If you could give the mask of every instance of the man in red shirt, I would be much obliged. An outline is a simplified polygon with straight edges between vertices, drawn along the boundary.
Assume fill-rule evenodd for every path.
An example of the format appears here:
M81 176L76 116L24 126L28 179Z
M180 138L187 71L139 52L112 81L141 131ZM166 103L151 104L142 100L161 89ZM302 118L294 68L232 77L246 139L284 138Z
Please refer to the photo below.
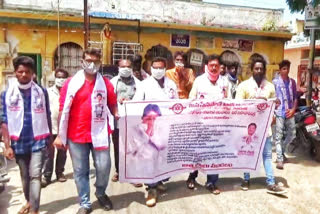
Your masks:
M111 114L117 119L119 119L117 105L117 101L113 86L107 79L97 72L100 66L101 55L100 50L94 49L89 49L84 52L82 64L84 69L79 71L75 76L67 80L60 92L60 111L59 115L60 123L58 136L53 144L58 148L64 148L68 145L72 161L75 181L80 199L80 208L76 214L86 214L91 212L89 176L90 167L89 164L89 155L91 150L96 171L96 196L101 206L106 210L112 209L112 203L105 191L108 184L111 164L109 149L109 143L111 130L109 124Z

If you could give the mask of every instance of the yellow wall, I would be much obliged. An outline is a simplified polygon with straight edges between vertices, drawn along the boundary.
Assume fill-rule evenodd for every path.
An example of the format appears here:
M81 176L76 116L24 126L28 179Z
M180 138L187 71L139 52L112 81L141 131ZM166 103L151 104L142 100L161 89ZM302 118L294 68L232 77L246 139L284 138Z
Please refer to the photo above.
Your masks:
M28 53L41 54L43 63L46 59L48 61L51 69L53 69L53 62L54 54L57 48L58 44L58 32L56 28L43 28L21 25L10 25L7 30L8 34L7 39L13 46L12 49L16 49L15 53ZM78 30L75 32L70 32L70 29L66 29L61 29L60 34L60 44L67 42L73 42L78 44L83 47L83 35L82 30ZM68 30L68 32L64 31Z
M274 72L278 70L278 63L283 59L284 51L284 41L268 40L255 40L254 43L253 52L245 52L233 50L241 59L243 74L242 78L246 79L250 76L251 72L247 64L250 57L253 53L258 53L262 55L267 59L268 65L268 72L267 76L270 81ZM173 53L178 50L187 51L191 48L196 48L196 36L191 36L190 48L182 48L170 47L170 34L166 33L140 33L140 41L143 46L143 50L140 54L144 57L148 49L149 49L156 45L160 44L166 47ZM138 37L136 32L112 31L112 36L111 41L138 42ZM200 49L207 54L220 54L226 50L222 46L223 38L217 37L216 36L214 48L208 48ZM111 61L111 51L108 54L109 64Z
M298 20L296 21L297 29L297 33L305 32L304 31L304 21L302 20Z
M7 32L7 40L10 42L15 53L28 53L41 54L42 58L42 66L47 61L50 68L50 72L46 73L48 76L54 67L54 54L58 45L57 27L42 27L22 25L19 24L13 25L8 25ZM284 42L273 40L256 40L254 43L254 48L253 52L245 52L235 51L241 59L244 74L243 78L247 78L250 74L250 72L247 65L249 57L254 53L262 54L268 61L268 80L272 77L274 71L278 69L276 65L283 59L283 54ZM143 46L143 50L140 54L144 57L148 49L159 44L165 46L173 53L178 50L188 51L189 48L178 48L170 47L170 34L158 32L158 33L149 33L142 32L140 35L140 42ZM105 45L106 55L106 61L111 64L111 42L115 41L138 42L138 37L137 32L129 31L114 31L113 29L111 40ZM82 29L66 29L62 28L60 32L61 39L60 44L67 42L73 42L78 44L83 47L83 36ZM219 54L225 50L222 47L223 38L216 37L214 48L208 48L202 49L206 54L210 54L214 53ZM91 40L100 41L100 33L91 33ZM197 36L191 36L190 48L195 48L196 46L196 40ZM3 31L0 29L0 43L4 37ZM77 32L71 32L71 30L75 30ZM43 69L43 75L45 72Z

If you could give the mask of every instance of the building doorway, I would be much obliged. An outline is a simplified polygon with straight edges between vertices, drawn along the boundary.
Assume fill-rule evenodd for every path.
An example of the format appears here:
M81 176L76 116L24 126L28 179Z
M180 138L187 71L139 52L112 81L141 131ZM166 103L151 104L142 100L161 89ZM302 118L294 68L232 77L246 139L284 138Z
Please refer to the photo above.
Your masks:
M145 60L143 64L143 68L147 73L151 74L151 70L150 70L152 59L155 57L161 57L166 59L167 61L167 69L169 69L174 68L173 57L171 52L167 47L160 45L162 44L157 44L159 45L153 46L148 50L147 51L145 55Z
M58 47L56 50L54 56L54 69L58 68L62 68L69 72L69 73L72 77L78 70L82 69L81 62L82 57L83 53L83 50L81 46L77 44L72 42L67 42L69 43L64 43L60 45L60 60L59 62L58 51Z

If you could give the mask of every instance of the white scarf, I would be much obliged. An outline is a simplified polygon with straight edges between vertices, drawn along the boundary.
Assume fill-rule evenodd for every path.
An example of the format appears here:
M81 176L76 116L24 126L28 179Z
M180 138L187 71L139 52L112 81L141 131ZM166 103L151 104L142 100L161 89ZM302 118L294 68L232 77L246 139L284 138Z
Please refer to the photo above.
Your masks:
M107 105L107 91L105 83L100 73L97 73L95 85L93 91L91 95L91 112L92 116L91 123L91 135L93 147L97 150L109 149L109 142L108 123L111 119L111 114L109 109ZM67 135L70 111L72 104L73 99L77 92L82 87L85 82L85 75L83 70L79 70L76 74L70 81L68 87L65 101L61 117L59 128L59 135L63 143L66 144L67 142ZM100 94L102 98L99 102Z
M18 82L16 81L10 85L6 93L6 99L5 97L6 106L8 121L8 129L10 136L11 140L19 140L20 135L23 127L24 119L24 102L20 91L18 86ZM50 132L48 124L47 115L46 102L43 90L42 88L32 81L31 84L31 104L32 124L33 134L35 140L40 140L45 138L49 136Z

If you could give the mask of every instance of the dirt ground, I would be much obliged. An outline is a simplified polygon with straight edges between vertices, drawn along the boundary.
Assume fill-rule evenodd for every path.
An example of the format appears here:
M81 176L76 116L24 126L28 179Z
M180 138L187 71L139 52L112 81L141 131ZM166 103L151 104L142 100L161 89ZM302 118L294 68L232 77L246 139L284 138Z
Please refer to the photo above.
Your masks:
M243 191L240 189L241 179L241 173L221 175L218 184L223 192L217 196L209 193L203 186L205 182L205 176L201 175L198 179L199 184L197 185L195 190L187 190L185 180L188 174L183 174L172 178L166 184L168 188L167 192L159 197L159 201L155 207L149 208L145 206L145 188L135 188L131 184L123 183L115 183L110 181L107 192L113 203L114 209L108 213L133 213L138 214L155 213L168 213L172 214L179 213L208 213L231 214L269 214L273 213L278 214L320 214L320 164L310 159L308 155L299 150L294 154L289 154L289 159L290 163L286 164L284 170L279 170L274 167L276 179L283 186L288 189L288 194L281 197L266 193L264 171L261 165L260 175L251 178L251 185L249 191ZM40 208L41 214L67 214L76 213L79 207L77 200L77 192L73 177L70 158L68 158L65 172L68 178L68 182L62 183L54 182L42 190L41 195L41 203ZM8 169L11 180L7 185L5 191L0 194L0 214L16 214L22 205L25 203L22 190L20 177L18 168L14 161L10 161ZM107 212L100 208L98 203L94 195L94 168L92 167L90 172L91 182L91 200L93 203L93 213L96 214ZM112 168L110 179L114 172L114 168Z

